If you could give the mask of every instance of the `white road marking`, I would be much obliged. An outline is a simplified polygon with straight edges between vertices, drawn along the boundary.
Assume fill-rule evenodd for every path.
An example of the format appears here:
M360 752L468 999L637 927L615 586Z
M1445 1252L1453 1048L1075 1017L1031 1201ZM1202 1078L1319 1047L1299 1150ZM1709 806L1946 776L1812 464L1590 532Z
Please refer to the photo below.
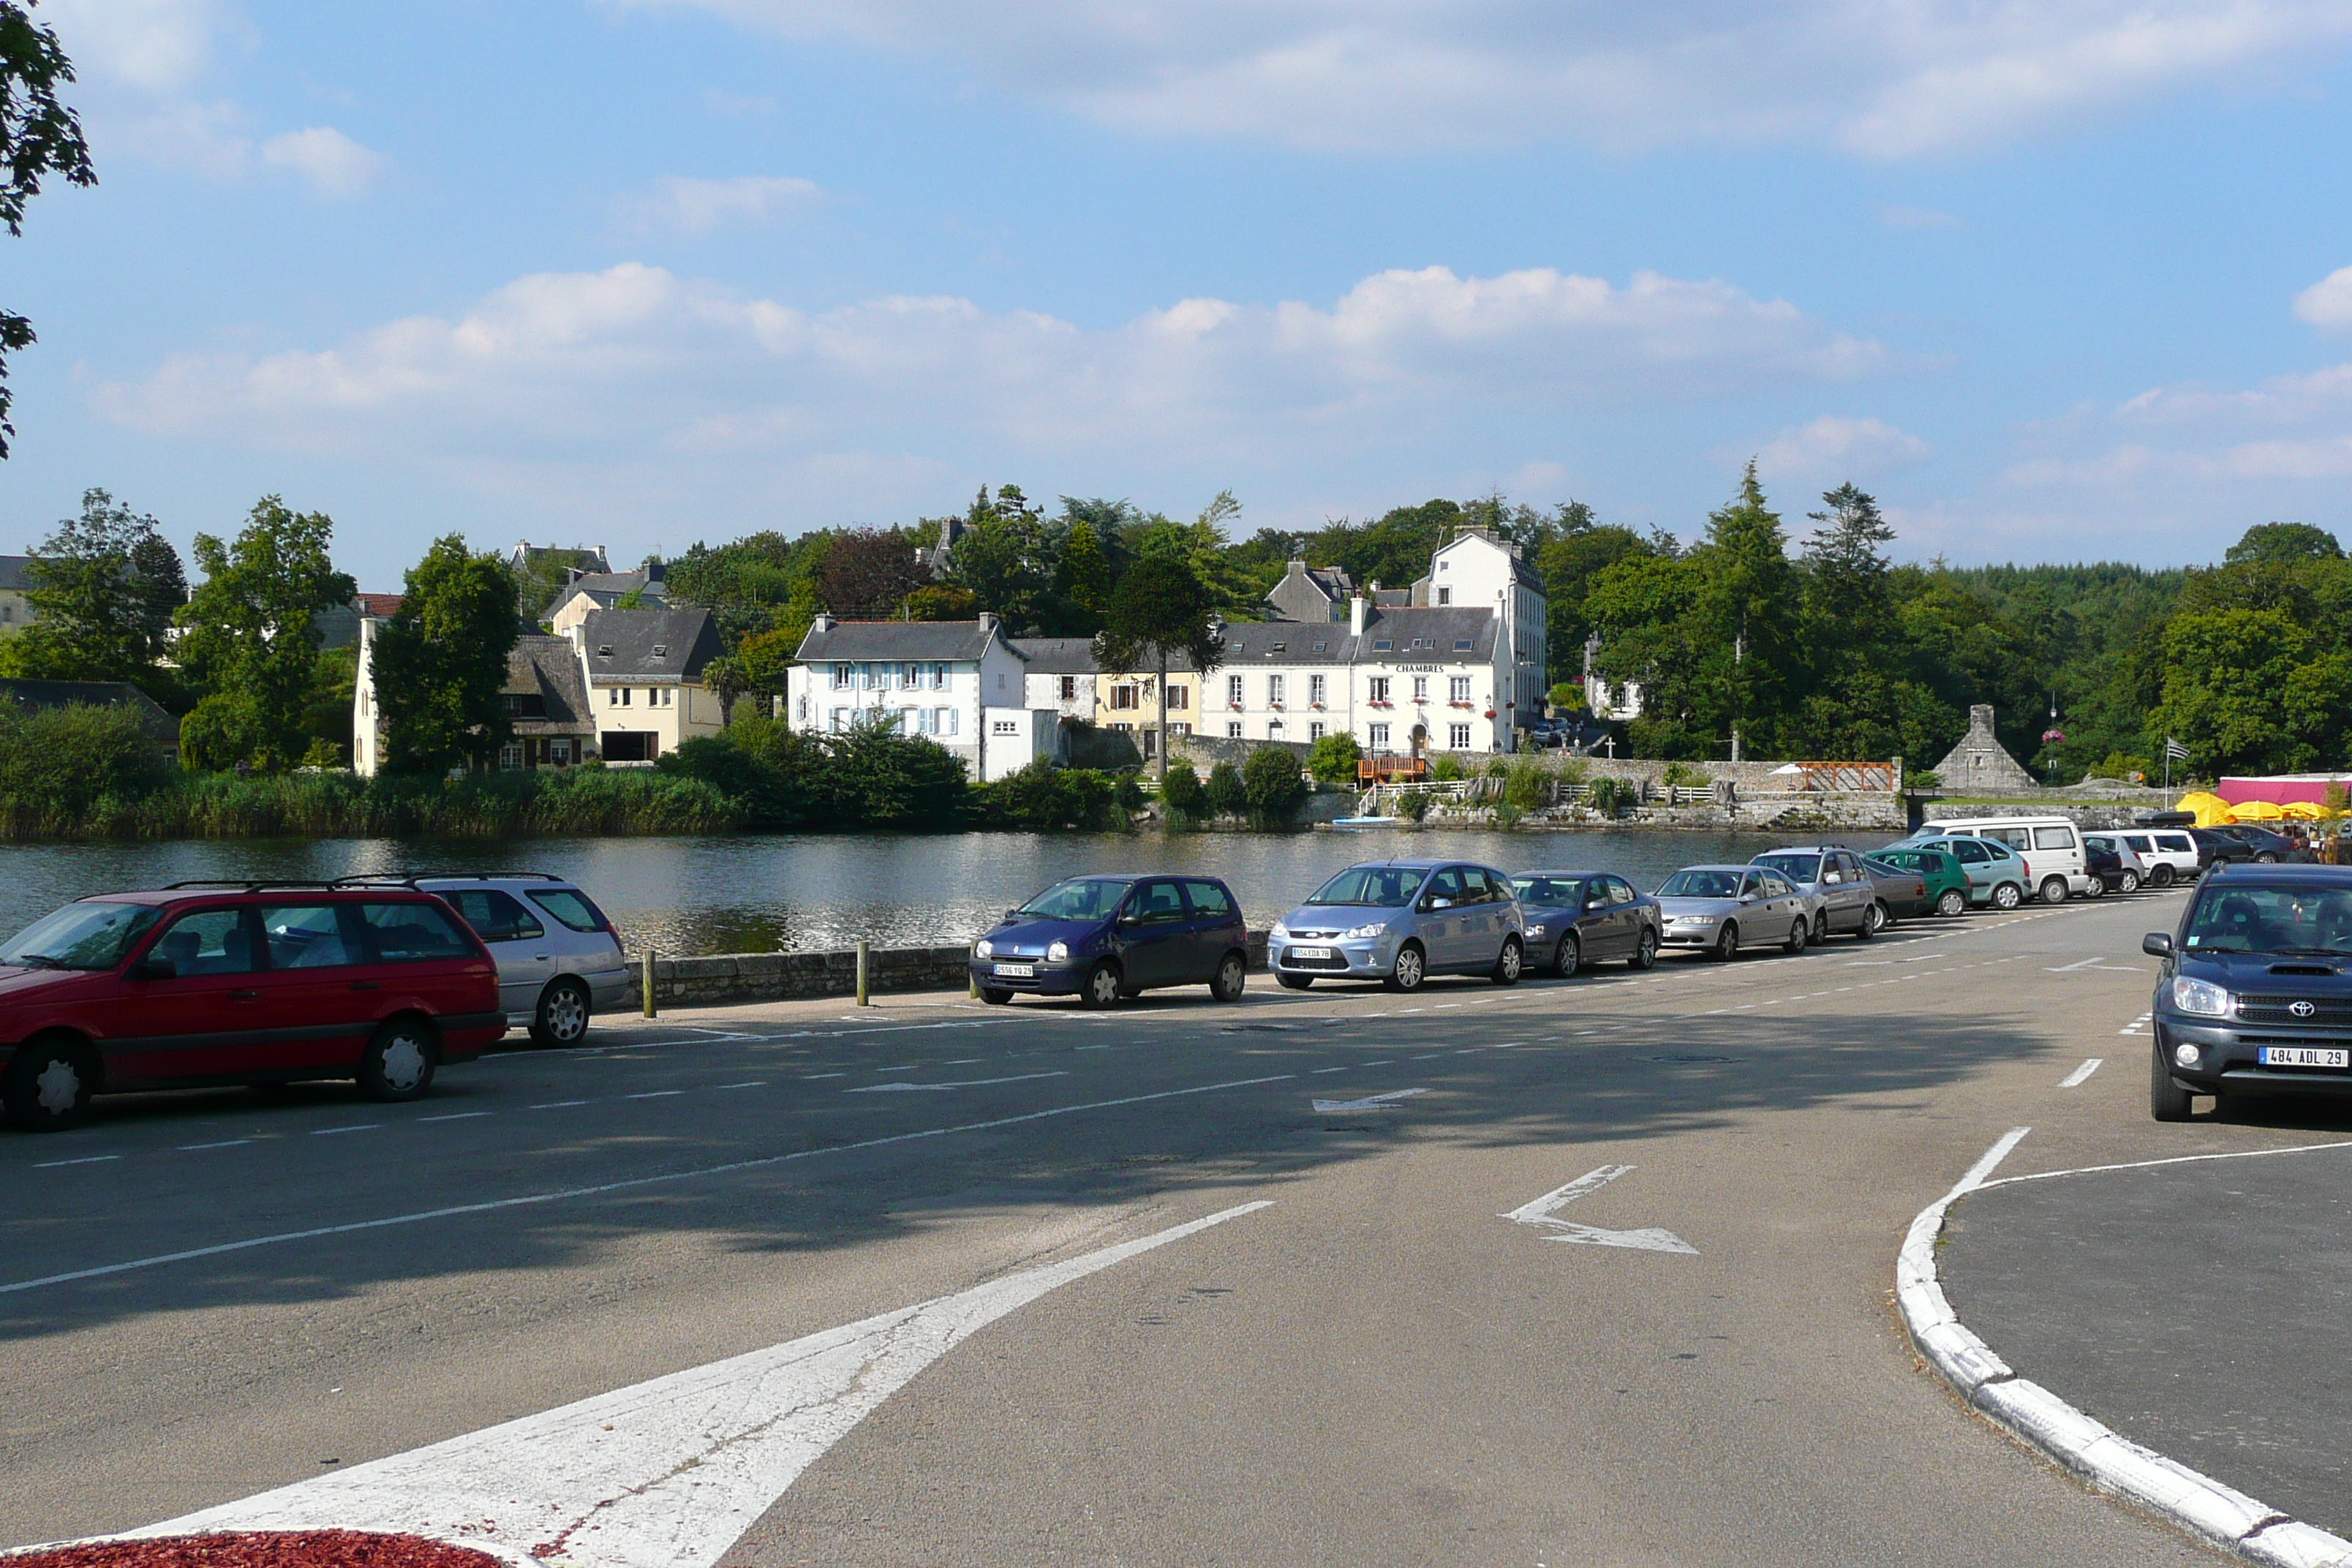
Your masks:
M816 1074L802 1075L803 1080L808 1081L833 1079L847 1076L845 1072L836 1071Z
M2144 1026L2147 1026L2152 1021L2152 1014L2143 1014L2125 1027L2117 1031L2119 1037L2132 1036L2141 1033Z
M1416 1061L1431 1059L1446 1053L1441 1052L1433 1052L1430 1053L1424 1053L1408 1058L1407 1060Z
M2104 1058L2095 1058L2087 1059L2057 1085L2062 1089L2069 1089L2080 1086L2091 1077L2102 1065Z
M2057 973L2070 973L2095 966L2102 962L2099 958L2094 957L2063 966L2049 968L2044 972Z
M0 1296L260 1247L597 1195L747 1171L971 1131L987 1131L1067 1115L1290 1080L1297 1075L1285 1073L1056 1107L979 1121L908 1131L677 1172L619 1179L610 1182L247 1238L2 1284Z
M1412 1088L1350 1100L1333 1100L1316 1099L1311 1101L1314 1110L1322 1113L1381 1110L1398 1108L1391 1102L1430 1092L1424 1088Z
M744 1089L754 1087L763 1087L766 1080L748 1080L748 1081L715 1086L714 1089L724 1090Z
M2186 1156L2179 1156L2020 1174L1979 1184L1990 1187L2081 1174L2233 1159L2260 1157L2339 1149L2352 1149L2352 1140L2331 1142Z
M253 1139L238 1139L226 1141L178 1146L179 1152L196 1152L247 1145L254 1142Z
M979 1087L1068 1075L1066 1071L1055 1070L985 1079L928 1083L896 1081L851 1089L846 1093L864 1093L906 1091L940 1091L970 1087Z
M635 1100L676 1096L686 1092L681 1089L667 1089L664 1090L636 1092L625 1095L624 1099Z
M1339 1067L1335 1066L1312 1070L1310 1076L1341 1072L1349 1070L1346 1067Z
M1603 1165L1499 1216L1517 1224L1549 1227L1561 1234L1546 1237L1546 1240L1695 1256L1698 1252L1673 1233L1658 1226L1612 1231L1553 1217L1558 1210L1635 1169L1631 1165Z
M318 1136L334 1135L356 1131L380 1129L383 1124L353 1124L349 1125L312 1130L310 1135Z
M36 1169L55 1168L110 1161L120 1159L121 1155L106 1154L38 1163L30 1167Z
M490 1116L491 1112L484 1110L456 1112L417 1118L419 1122L438 1122Z
M1259 1199L1065 1262L1034 1268L955 1293L414 1450L143 1528L133 1538L216 1531L345 1528L414 1532L493 1552L519 1564L549 1559L588 1568L715 1563L816 1460L898 1390L977 1331L1066 1283L1272 1205Z
M547 1109L574 1107L590 1103L588 1100L571 1100L551 1102L541 1102L528 1106L529 1109Z

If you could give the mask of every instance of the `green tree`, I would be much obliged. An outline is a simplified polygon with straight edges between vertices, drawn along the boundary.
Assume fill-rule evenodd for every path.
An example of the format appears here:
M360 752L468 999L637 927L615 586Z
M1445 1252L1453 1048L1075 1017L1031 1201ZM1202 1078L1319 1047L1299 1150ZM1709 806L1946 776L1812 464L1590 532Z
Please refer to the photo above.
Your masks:
M154 792L165 783L169 773L162 752L133 713L119 706L72 705L26 711L10 703L0 703L0 821L42 832L69 832L81 828L91 806L109 796L125 804Z
M1055 612L1055 560L1049 531L1038 508L1030 503L1017 486L1003 485L992 499L984 486L965 516L965 531L954 542L948 562L952 584L971 593L979 609L995 612L1010 634L1026 635L1044 626Z
M1223 639L1213 624L1214 606L1209 593L1183 559L1162 555L1142 559L1121 578L1110 598L1106 626L1094 639L1094 654L1103 668L1116 670L1157 668L1159 690L1165 693L1171 656L1185 656L1203 677L1222 659ZM1159 777L1165 781L1167 755L1165 704L1157 718Z
M1794 580L1779 517L1769 509L1751 459L1734 501L1710 514L1706 539L1693 553L1703 579L1693 632L1702 650L1694 689L1698 699L1694 718L1710 738L1741 735L1751 754L1769 754L1788 682L1797 608Z
M1210 810L1219 815L1242 815L1249 809L1250 800L1246 784L1239 769L1230 762L1221 761L1213 765L1203 791Z
M1167 773L1161 788L1161 799L1172 816L1189 820L1197 819L1205 814L1207 809L1207 795L1200 775L1190 763L1182 763Z
M208 692L183 723L183 754L193 765L220 767L241 763L276 773L295 765L309 747L302 719L318 668L320 613L349 603L356 590L352 579L333 567L330 554L333 522L323 513L295 514L274 494L259 500L232 544L201 533L194 540L197 562L206 576L176 617L184 630L179 654L195 685Z
M1267 746L1253 750L1243 765L1242 781L1252 816L1261 826L1275 826L1285 823L1292 810L1307 792L1298 759L1284 747Z
M1358 778L1358 769L1362 754L1360 746L1351 732L1340 731L1325 734L1314 742L1308 754L1307 768L1318 779L1332 783L1353 782Z
M1092 637L1107 620L1113 583L1111 562L1092 522L1082 517L1069 525L1060 554L1057 588L1064 608L1062 621L1069 635Z
M970 792L964 762L927 738L901 734L897 710L864 710L845 731L815 736L826 762L812 779L815 816L819 821L857 824L870 827L949 829L963 824Z
M12 237L21 237L26 204L39 192L43 174L55 174L76 185L94 185L96 177L77 115L57 98L58 88L75 79L72 65L52 28L35 23L29 13L35 0L0 0L0 218ZM9 455L12 393L6 384L7 355L29 347L37 339L28 319L0 309L0 459Z
M469 552L461 534L437 539L405 575L401 608L375 637L375 687L387 733L387 761L395 771L425 771L492 757L512 733L500 700L518 633L518 585L496 555Z
M2347 706L2352 706L2352 657L2282 609L2231 607L2186 613L2172 617L2162 637L2167 669L2161 699L2149 718L2149 733L2178 737L2203 764L2225 772L2289 772L2339 762Z
M2297 563L2312 560L2341 560L2345 555L2335 535L2319 528L2297 522L2273 522L2250 527L2237 543L2225 552L2225 563L2236 564L2258 562Z
M64 520L32 553L26 568L36 620L6 643L6 673L54 679L137 681L152 689L161 683L157 667L166 649L165 633L173 615L186 597L184 574L177 552L159 532L156 520L119 505L104 489L85 491L80 517Z
M1672 541L1597 522L1590 506L1573 501L1559 507L1557 516L1543 526L1541 542L1530 548L1529 558L1546 584L1547 647L1551 682L1581 684L1584 649L1595 626L1588 600L1594 580L1609 568L1635 556L1675 554Z

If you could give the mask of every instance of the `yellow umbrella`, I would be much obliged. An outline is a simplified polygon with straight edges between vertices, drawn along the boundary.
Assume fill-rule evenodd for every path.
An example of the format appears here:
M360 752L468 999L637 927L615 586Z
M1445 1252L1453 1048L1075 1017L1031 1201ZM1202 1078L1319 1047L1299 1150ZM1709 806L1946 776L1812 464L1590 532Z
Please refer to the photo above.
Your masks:
M2174 809L2194 813L2198 826L2208 827L2219 826L2231 820L2229 804L2210 792L2195 791L2183 795L2176 804Z
M2305 801L2288 802L2282 807L2283 815L2287 817L2309 821L2326 820L2329 815L2326 807L2320 804Z
M2282 820L2287 813L2277 804L2266 801L2253 800L2238 804L2230 809L2230 820L2242 823Z

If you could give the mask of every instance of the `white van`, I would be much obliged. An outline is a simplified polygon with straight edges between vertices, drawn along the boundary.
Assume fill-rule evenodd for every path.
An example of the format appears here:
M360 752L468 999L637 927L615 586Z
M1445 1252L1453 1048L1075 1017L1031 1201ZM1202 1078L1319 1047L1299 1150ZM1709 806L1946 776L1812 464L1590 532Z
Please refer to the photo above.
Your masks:
M2094 882L2087 870L2081 831L2066 817L2021 816L1941 821L1928 825L1935 832L1961 833L2004 842L2028 861L2038 896L2046 903L2058 904L2071 895L2085 893Z

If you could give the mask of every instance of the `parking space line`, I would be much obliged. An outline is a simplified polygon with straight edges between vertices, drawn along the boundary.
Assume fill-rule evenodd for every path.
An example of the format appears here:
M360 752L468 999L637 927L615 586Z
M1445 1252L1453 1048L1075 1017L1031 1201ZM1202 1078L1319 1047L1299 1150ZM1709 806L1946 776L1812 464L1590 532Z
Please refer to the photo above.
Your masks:
M237 1139L226 1141L177 1146L177 1152L198 1152L247 1145L255 1142L254 1139Z
M684 1094L684 1089L669 1089L630 1093L621 1097L627 1100L645 1100L675 1096Z
M115 1154L107 1154L39 1163L33 1165L35 1169L55 1168L118 1160L122 1156Z
M352 1124L342 1126L311 1130L310 1135L316 1136L334 1135L350 1132L380 1129L383 1124Z
M2087 1059L2057 1085L2062 1089L2071 1089L2079 1086L2088 1079L2102 1065L2104 1058L2093 1058Z
M548 1109L572 1107L590 1104L589 1100L583 1099L536 1103L530 1105L528 1109Z
M417 1118L418 1122L438 1122L490 1116L491 1112L485 1110L475 1110L440 1114Z

